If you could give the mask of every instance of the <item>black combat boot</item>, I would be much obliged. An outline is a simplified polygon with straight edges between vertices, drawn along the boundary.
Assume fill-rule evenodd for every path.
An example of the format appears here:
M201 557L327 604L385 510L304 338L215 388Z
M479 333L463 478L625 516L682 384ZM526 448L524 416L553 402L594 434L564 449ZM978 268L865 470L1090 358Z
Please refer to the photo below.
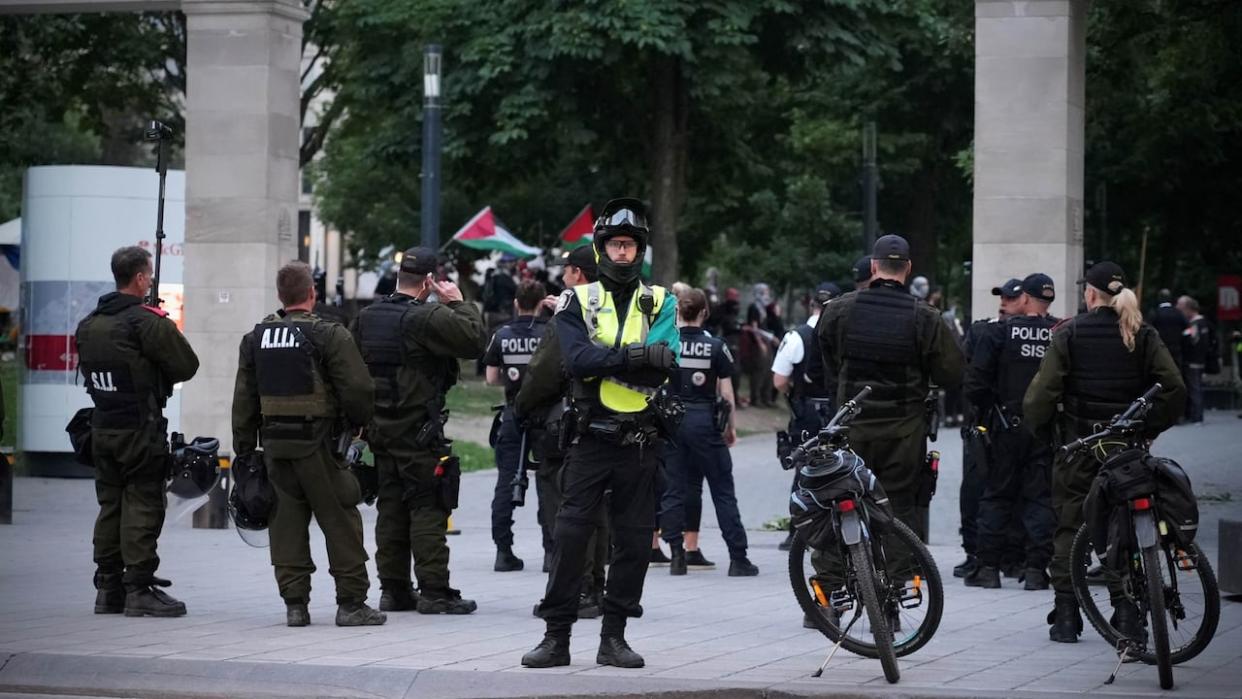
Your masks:
M1049 636L1052 641L1062 643L1076 643L1083 628L1083 621L1079 611L1078 605L1073 595L1056 594L1054 610L1047 616L1047 621L1050 625Z
M964 582L966 586L992 589L1001 588L1000 573L996 567L979 565L970 574L965 577Z
M759 575L759 569L745 557L731 560L727 575L730 577L750 577Z
M420 597L410 581L381 580L382 587L379 605L379 611L386 612L412 611L416 609Z
M716 564L706 558L700 549L686 550L686 559L687 567L691 569L714 569Z
M535 668L544 668L570 665L569 644L569 638L565 636L546 634L537 646L522 657L521 663L524 667Z
M94 584L97 590L94 613L99 614L121 614L125 611L126 593L121 573L95 573Z
M1031 591L1048 590L1050 581L1046 569L1042 568L1026 568L1024 575L1024 590Z
M421 591L420 598L417 604L417 611L422 614L439 614L462 615L473 613L477 608L477 604L472 600L463 599L459 591L451 588L447 588L443 590L427 590Z
M658 566L669 565L670 561L669 557L665 555L660 547L656 546L651 549L649 561L649 566Z
M335 620L335 625L343 627L383 625L386 621L387 615L372 608L362 602L339 604Z
M497 547L497 552L494 565L494 572L505 572L520 571L524 569L524 561L516 556L513 552L511 546L504 545Z
M304 603L287 603L286 618L287 627L304 627L310 625L310 617L307 605Z
M170 586L172 582L149 575L136 582L125 582L126 595L124 613L128 617L180 617L186 614L185 604L159 589Z
M1128 599L1119 599L1113 603L1114 612L1110 618L1110 624L1117 632L1141 645L1146 645L1147 635L1143 619L1140 615L1138 609L1134 603Z
M961 578L967 577L978 565L977 560L974 555L968 554L965 560L961 563L954 567L953 572L954 577Z
M779 551L789 551L792 547L794 537L794 533L791 527L786 537L778 546Z
M645 662L641 655L632 650L622 635L618 634L601 635L601 640L595 663L601 665L624 668L644 668Z
M677 576L682 576L687 574L687 566L685 550L681 544L670 544L670 575Z

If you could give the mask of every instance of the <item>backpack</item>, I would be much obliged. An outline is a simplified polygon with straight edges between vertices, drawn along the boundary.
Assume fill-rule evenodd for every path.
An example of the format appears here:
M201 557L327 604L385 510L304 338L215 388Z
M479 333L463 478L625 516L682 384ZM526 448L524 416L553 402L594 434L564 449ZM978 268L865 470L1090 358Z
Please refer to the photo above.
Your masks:
M1159 516L1176 543L1184 547L1193 542L1197 533L1199 517L1197 502L1189 478L1182 467L1170 459L1154 456L1137 448L1119 453L1107 460L1093 482L1083 506L1084 519L1093 548L1110 568L1119 569L1124 563L1120 558L1120 551L1107 549L1109 541L1120 541L1129 534L1121 529L1129 525L1125 504L1135 498L1154 495Z

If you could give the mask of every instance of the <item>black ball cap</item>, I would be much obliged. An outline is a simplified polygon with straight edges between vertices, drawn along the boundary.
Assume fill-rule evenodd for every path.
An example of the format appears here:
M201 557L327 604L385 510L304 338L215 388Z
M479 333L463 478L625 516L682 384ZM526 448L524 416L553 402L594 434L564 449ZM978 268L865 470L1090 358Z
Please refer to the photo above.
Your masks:
M869 256L864 256L857 261L853 268L854 281L857 283L866 282L871 278L871 264L872 258Z
M999 296L1006 299L1013 299L1019 297L1023 293L1022 280L1014 278L1008 280L999 286L993 287L991 291L992 295Z
M1082 281L1084 281L1091 286L1110 295L1115 295L1126 288L1124 272L1120 266L1110 261L1100 261L1087 270Z
M823 294L831 298L841 295L841 290L839 286L832 282L822 282L816 287L815 292L817 296Z
M1023 292L1033 297L1041 300L1050 302L1055 300L1055 288L1052 278L1045 274L1041 273L1033 273L1021 281L1021 288Z
M562 253L562 264L572 265L586 270L592 277L596 274L597 268L597 263L594 248L590 245L583 245Z
M871 257L878 260L908 261L910 253L908 242L901 236L891 234L883 236L876 240Z
M415 274L429 274L436 271L439 263L439 257L436 251L428 247L419 246L408 249L404 252L400 266L400 272Z

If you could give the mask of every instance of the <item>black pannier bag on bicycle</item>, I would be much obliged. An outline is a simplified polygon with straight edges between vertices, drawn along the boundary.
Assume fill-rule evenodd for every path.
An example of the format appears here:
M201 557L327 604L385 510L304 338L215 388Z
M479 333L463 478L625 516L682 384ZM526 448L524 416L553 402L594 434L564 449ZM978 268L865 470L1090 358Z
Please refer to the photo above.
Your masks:
M1132 449L1120 453L1107 460L1094 481L1083 506L1084 516L1094 551L1105 552L1104 560L1110 568L1119 568L1124 562L1117 559L1117 551L1108 550L1108 541L1122 541L1129 534L1121 530L1129 525L1123 509L1132 499L1154 495L1161 519L1177 542L1186 546L1194 540L1199 519L1197 503L1188 477L1180 465L1169 459L1154 456L1142 450Z
M827 516L836 501L852 495L863 499L874 522L881 525L891 520L892 515L888 508L888 497L871 470L866 467L862 459L851 451L835 450L824 456L816 457L798 470L796 486L790 497L790 511L794 529L804 532L808 545L815 549L825 549L835 538L831 518Z

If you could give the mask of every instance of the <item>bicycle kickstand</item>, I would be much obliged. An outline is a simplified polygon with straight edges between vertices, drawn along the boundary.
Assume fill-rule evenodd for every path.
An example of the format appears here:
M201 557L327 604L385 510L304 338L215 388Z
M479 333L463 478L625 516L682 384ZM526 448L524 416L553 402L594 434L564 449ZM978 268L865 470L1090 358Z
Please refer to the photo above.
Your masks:
M821 677L824 670L841 646L849 631L862 615L857 613L847 626L842 630L838 641L832 648L827 656L816 671L812 675L813 678Z
M1124 663L1130 658L1129 654L1131 647L1131 643L1129 639L1121 639L1118 643L1118 662L1112 673L1104 683L1106 686L1114 683L1117 674Z

